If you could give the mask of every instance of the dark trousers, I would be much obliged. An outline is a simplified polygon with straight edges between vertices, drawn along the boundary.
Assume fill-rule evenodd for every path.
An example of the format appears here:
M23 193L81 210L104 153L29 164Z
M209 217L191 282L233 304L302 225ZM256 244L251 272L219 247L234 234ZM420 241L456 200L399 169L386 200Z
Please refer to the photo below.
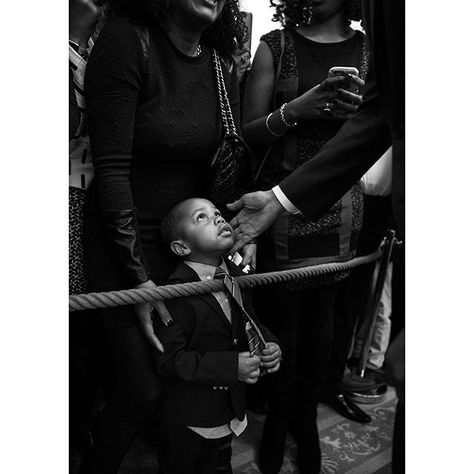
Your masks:
M111 397L100 413L93 430L93 448L85 457L81 466L81 473L106 474L112 474L117 472L125 455L140 429L150 420L157 406L159 395L159 381L157 373L152 363L151 351L137 326L121 327L113 330L113 325L108 325L108 337L115 367L115 388ZM113 318L116 313L134 311L130 306L107 309L107 318ZM117 314L118 318L124 320L124 315ZM130 320L134 321L134 316L130 315Z
M269 391L270 395L269 406L270 412L274 409L281 410L293 400L301 410L314 405L319 400L327 378L329 360L331 355L334 338L334 306L339 283L335 283L304 290L290 291L273 289L270 287L261 289L258 293L256 304L259 317L278 339L283 353L282 365L277 373L268 377L267 384L273 385Z
M100 316L96 310L87 310L69 313L69 412L70 444L80 448L86 447L91 442L88 438L92 423L94 407L99 390L106 396L110 394L113 381L110 376L110 363L106 346L104 342L104 336Z
M321 463L320 452L318 454L319 440L316 425L317 408L327 376L328 367L334 339L334 305L339 283L333 283L305 290L287 291L269 287L260 289L256 298L256 304L259 317L279 340L282 351L282 359L279 372L265 376L269 397L269 407L262 438L262 446L270 446L272 450L278 450L282 453L287 432L291 424L295 427L298 445L298 466L301 472L318 472ZM311 457L306 459L307 452Z
M405 474L405 404L399 401L397 405L395 419L393 436L392 459L392 474Z
M368 315L368 308L370 292L370 287L375 266L374 263L355 268L341 286L337 296L335 308L335 339L330 364L329 375L326 388L327 394L333 394L339 392L340 383L344 374L345 366L352 339L354 328L358 321L365 319ZM359 238L357 252L359 256L367 255L377 250L390 224L391 208L390 197L364 196L364 213L362 226Z
M159 444L158 449L160 470L160 474L216 474L218 456L221 446L230 446L232 435L217 439L206 439L185 426L176 425L160 422L158 429Z

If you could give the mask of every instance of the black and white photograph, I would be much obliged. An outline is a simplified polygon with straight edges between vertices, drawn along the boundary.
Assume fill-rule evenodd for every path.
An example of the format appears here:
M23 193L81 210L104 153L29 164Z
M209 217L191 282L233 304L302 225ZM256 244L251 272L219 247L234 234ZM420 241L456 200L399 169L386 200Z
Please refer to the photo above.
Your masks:
M82 474L398 474L425 472L471 472L468 369L472 339L469 312L471 253L470 178L456 158L467 161L465 139L471 136L470 56L460 46L470 34L466 27L445 28L452 17L427 19L422 13L440 2L421 5L421 19L404 0L68 0L44 22L28 6L23 9L35 27L14 31L25 38L26 53L8 51L4 64L13 69L26 60L26 71L18 69L17 85L24 89L9 116L24 132L6 138L13 162L28 156L35 165L17 165L2 199L9 209L5 222L8 285L6 315L16 325L4 333L8 401L3 406L11 443L2 473L35 472ZM2 89L8 92L15 79L7 75Z

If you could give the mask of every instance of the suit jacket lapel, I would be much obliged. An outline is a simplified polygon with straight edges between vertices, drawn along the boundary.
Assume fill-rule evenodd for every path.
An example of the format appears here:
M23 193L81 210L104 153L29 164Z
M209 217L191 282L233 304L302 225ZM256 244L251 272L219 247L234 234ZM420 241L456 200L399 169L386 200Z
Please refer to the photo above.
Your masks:
M183 262L179 262L179 263L170 278L170 283L180 283L197 281L201 281L199 277L195 271L190 267ZM206 293L208 294L197 295L200 299L204 301L224 322L229 328L232 327L230 323L217 300L211 293Z

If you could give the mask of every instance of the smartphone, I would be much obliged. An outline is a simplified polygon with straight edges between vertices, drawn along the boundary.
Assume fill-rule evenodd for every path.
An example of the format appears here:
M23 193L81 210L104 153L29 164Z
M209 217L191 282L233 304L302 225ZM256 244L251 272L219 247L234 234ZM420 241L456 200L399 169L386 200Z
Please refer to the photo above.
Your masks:
M349 75L358 76L359 72L356 67L342 66L337 66L329 68L328 77L341 76L345 76ZM351 92L357 92L358 88L354 83L348 80L346 85L341 85L342 88L347 90Z
M247 274L251 274L255 272L255 271L252 266L248 264L246 265L242 265L243 258L240 254L239 252L235 252L235 253L228 256L227 258L240 268L243 272Z

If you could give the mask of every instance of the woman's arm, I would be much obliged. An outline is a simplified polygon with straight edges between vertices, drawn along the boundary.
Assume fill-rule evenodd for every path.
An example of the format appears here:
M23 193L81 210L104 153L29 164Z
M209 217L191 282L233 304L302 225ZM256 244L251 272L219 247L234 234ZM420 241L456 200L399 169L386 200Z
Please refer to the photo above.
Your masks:
M95 45L88 63L85 80L85 87L89 129L100 209L109 232L115 253L127 275L131 287L143 283L149 279L138 240L134 207L129 177L132 158L132 146L134 133L135 115L144 65L144 60L140 42L133 28L124 22L111 22L104 27Z
M85 87L89 126L89 132L100 208L115 256L120 263L131 287L144 288L152 288L156 285L151 280L140 245L130 181L130 174L135 121L135 116L142 79L145 69L145 60L142 46L134 28L124 22L111 22L104 27L95 45L86 70ZM148 342L161 352L163 347L154 333L151 318L152 309L155 308L164 322L168 322L172 319L162 301L151 303L136 304L134 308L140 326Z
M256 52L247 82L243 100L242 117L242 129L244 137L251 147L265 147L271 145L278 137L270 133L265 124L266 117L272 111L274 82L274 66L271 51L266 42L261 41Z
M300 96L287 103L282 114L280 109L273 110L273 92L275 84L275 67L271 51L268 44L262 40L257 50L247 84L243 106L243 117L242 124L244 137L252 147L267 148L290 129L289 124L293 124L302 119L333 118L323 110L328 102L334 103L339 118L343 118L357 109L357 104L361 102L361 96L344 91L341 87L347 80L344 76L337 76L326 79ZM358 86L362 85L357 77L352 79Z

